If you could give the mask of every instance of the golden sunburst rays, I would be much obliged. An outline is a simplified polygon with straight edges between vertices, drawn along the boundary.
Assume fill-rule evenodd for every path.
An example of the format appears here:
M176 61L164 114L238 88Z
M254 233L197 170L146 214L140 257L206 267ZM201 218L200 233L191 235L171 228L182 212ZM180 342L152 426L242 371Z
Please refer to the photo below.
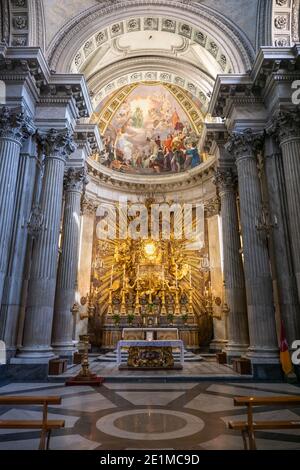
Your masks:
M100 315L107 313L112 297L116 304L121 301L123 291L126 290L126 299L130 296L132 303L136 302L137 279L142 281L144 266L148 265L147 269L153 270L151 278L161 280L163 276L171 285L175 286L176 276L180 293L190 296L192 291L193 312L200 316L204 309L203 304L203 294L208 275L202 272L200 262L205 250L200 248L195 249L194 245L197 240L196 228L196 222L193 217L189 232L182 231L180 238L176 232L176 227L183 224L182 210L175 211L171 215L170 237L166 241L164 237L163 224L160 222L160 235L158 240L153 238L135 240L128 238L124 239L98 240L94 246L93 268L91 289L92 297ZM117 226L117 234L120 234L120 225L131 220L120 211ZM149 227L151 227L151 217L149 217ZM149 278L149 273L146 269L145 273ZM126 283L126 289L123 284ZM191 234L195 234L194 238Z

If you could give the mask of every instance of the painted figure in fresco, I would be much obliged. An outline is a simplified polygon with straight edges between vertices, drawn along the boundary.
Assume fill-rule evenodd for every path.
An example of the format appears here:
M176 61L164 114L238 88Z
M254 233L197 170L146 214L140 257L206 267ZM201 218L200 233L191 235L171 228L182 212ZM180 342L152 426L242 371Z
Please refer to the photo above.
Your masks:
M101 163L115 170L127 173L156 174L171 173L178 173L196 167L202 162L197 148L199 137L193 130L189 122L189 118L180 107L173 96L161 85L150 86L142 85L131 94L122 105L113 119L105 135L105 151L100 157Z
M116 148L120 150L122 153L123 159L124 159L126 163L130 163L132 158L133 149L133 145L130 141L129 139L130 135L126 133L121 130L118 137L116 144Z
M139 107L137 107L134 114L133 113L132 122L134 128L138 128L138 129L143 127L143 124L144 120L143 113L142 109Z

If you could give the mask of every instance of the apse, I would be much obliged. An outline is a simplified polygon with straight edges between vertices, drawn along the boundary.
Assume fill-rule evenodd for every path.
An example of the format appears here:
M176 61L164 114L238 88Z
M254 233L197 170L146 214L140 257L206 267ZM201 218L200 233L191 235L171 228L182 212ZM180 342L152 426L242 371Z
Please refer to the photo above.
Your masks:
M94 158L103 166L123 173L149 175L164 175L183 172L198 167L202 161L199 149L199 144L202 132L202 117L198 110L200 104L196 98L182 90L175 87L169 87L159 82L135 84L130 89L128 94L122 90L108 99L106 103L100 102L94 115L94 120L98 125L104 141L104 150ZM111 109L116 109L112 114Z

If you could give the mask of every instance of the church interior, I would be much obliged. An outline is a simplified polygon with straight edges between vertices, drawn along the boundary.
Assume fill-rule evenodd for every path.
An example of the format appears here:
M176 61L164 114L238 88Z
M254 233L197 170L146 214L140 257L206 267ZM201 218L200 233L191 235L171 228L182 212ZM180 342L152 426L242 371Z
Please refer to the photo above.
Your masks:
M300 450L300 53L300 0L0 0L0 446L0 450L187 450Z

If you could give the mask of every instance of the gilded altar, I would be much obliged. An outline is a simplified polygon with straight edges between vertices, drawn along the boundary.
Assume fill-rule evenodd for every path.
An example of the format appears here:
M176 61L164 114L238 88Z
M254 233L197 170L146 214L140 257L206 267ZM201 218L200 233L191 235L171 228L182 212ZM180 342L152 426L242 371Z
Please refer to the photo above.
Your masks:
M178 328L179 338L184 341L185 348L196 349L211 342L213 329L212 314L212 302L222 299L215 299L211 290L211 286L208 254L205 248L199 248L196 242L192 243L183 236L178 238L174 234L174 227L179 224L174 213L172 222L173 230L169 239L159 238L135 239L129 238L100 240L95 236L93 260L90 292L82 300L88 304L89 330L95 337L95 346L105 350L116 349L117 342L122 339L122 329L127 328Z
M147 346L143 347L129 347L127 366L128 364L128 368L140 369L155 368L165 369L169 369L174 367L174 359L171 347L152 347Z
M183 342L180 340L155 341L135 340L122 340L118 342L117 349L117 364L119 368L142 369L182 369L184 362L184 351ZM122 349L128 351L128 358L126 363L122 362ZM179 359L177 363L175 363L173 351L179 351Z

